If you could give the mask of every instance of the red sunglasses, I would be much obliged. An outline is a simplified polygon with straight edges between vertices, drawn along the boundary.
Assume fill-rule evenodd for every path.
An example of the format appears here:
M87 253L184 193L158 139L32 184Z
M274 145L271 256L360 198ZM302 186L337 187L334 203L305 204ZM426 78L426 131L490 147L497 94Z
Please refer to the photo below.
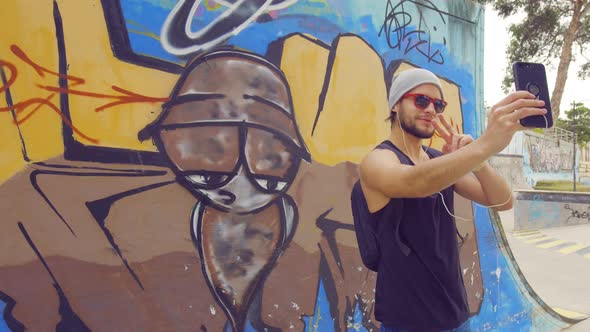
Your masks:
M418 108L422 110L426 109L431 102L433 105L436 113L441 114L447 105L447 102L441 99L433 98L423 94L408 93L404 95L403 94L402 98L407 98L409 97L414 98L414 105Z

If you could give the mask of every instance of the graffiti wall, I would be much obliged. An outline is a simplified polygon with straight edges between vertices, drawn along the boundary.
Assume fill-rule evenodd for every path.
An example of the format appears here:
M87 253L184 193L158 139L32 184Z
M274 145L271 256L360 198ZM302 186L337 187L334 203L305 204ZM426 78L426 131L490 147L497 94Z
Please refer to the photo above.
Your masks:
M375 275L363 267L356 245L349 196L361 157L389 134L386 91L392 74L415 66L430 69L442 79L448 106L444 116L462 133L480 134L483 8L468 1L242 0L112 0L66 1L28 0L3 3L0 16L8 27L0 40L0 293L0 331L86 330L173 331L376 331L380 324L373 317ZM534 311L538 306L523 296L503 252L499 250L489 214L458 198L456 202L457 214L471 221L458 223L462 266L474 327L531 326L551 330L551 318ZM443 140L435 137L429 144L439 148Z
M516 192L514 212L516 217L515 218L514 230L525 230L578 225L590 223L590 197L585 193L571 193L561 192L557 193L548 191L531 191L521 190Z
M514 155L498 154L489 159L488 162L496 172L506 180L512 190L525 189L532 189L525 179L523 170L524 168L524 158L520 155Z
M564 140L559 140L551 136L542 135L533 131L525 131L516 133L509 146L502 151L502 155L517 156L522 156L523 160L523 166L522 171L529 186L534 186L538 180L566 180L571 181L573 174L572 166L574 162L574 148L572 143ZM579 176L579 170L580 150L576 144L576 167L577 179Z
M536 172L553 173L557 173L565 171L571 172L573 160L573 149L572 144L568 144L561 142L563 144L556 143L545 138L531 135L525 135L525 142L530 157L529 162L530 168Z

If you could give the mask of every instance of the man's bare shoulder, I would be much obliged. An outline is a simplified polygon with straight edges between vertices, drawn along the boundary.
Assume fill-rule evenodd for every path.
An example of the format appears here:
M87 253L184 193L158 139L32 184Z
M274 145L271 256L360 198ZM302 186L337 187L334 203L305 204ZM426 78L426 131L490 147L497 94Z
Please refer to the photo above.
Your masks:
M360 171L361 179L365 180L381 173L381 171L396 165L400 165L401 163L399 159L395 153L389 150L385 149L374 149L367 154L361 161L360 166Z

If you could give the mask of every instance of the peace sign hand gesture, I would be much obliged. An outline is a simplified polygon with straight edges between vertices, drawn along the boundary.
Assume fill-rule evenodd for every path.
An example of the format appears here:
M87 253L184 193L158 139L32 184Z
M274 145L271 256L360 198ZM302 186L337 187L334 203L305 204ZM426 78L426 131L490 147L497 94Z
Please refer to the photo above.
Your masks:
M441 113L437 115L439 121L445 127L442 128L438 121L434 121L433 125L438 134L445 142L442 148L443 154L448 154L453 152L473 142L474 141L471 135L465 134L459 134L447 121Z

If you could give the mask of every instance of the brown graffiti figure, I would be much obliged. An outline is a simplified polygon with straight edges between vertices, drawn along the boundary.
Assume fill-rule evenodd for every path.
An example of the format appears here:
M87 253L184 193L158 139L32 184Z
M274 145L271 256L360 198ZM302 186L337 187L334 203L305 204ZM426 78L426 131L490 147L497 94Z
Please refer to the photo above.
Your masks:
M4 320L12 331L74 330L79 331L306 331L321 323L337 332L360 323L352 317L360 311L366 330L372 329L374 274L363 267L355 242L348 193L357 177L357 165L347 162L332 167L313 162L297 129L289 87L281 71L262 57L242 50L226 49L208 52L189 62L157 119L138 134L141 140L152 139L167 166L124 163L106 153L93 155L91 161L70 160L66 155L30 164L0 186L0 300L5 303ZM139 151L111 149L137 157Z
M140 133L141 140L151 135L159 150L168 157L180 183L201 199L193 211L191 229L193 239L200 255L210 288L226 312L235 331L243 329L253 308L259 312L260 290L268 273L293 236L297 222L296 208L285 192L293 181L302 158L311 161L295 126L289 89L280 71L264 59L249 53L232 51L216 51L200 57L189 65L173 92L171 99L157 120Z

